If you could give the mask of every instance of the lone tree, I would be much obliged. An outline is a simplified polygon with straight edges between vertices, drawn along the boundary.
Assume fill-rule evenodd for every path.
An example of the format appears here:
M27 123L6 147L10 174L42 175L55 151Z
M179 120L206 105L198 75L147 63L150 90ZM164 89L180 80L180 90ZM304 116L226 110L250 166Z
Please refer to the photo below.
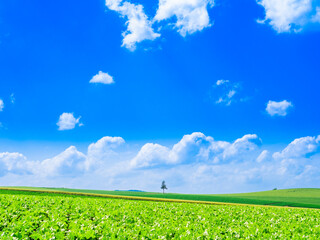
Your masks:
M163 194L164 194L164 190L167 189L165 182L166 181L162 181L161 188L163 190Z

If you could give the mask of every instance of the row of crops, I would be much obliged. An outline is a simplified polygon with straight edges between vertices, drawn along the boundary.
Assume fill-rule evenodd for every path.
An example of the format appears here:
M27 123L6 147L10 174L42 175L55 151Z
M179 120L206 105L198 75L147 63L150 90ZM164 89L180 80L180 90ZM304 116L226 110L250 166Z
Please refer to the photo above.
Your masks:
M0 239L139 239L234 239L238 238L257 239L320 239L320 211L315 209L301 209L242 206L228 206L180 203L138 201L87 197L78 197L53 195L28 194L6 191L0 191Z

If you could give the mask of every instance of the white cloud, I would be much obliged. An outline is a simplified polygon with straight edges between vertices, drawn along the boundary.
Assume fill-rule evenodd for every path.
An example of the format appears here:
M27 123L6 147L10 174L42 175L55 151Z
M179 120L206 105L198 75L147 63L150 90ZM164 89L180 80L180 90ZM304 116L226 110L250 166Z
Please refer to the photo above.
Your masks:
M118 0L106 0L106 5L109 9L118 13L123 17L127 19L126 24L128 29L122 34L124 38L123 39L122 45L131 51L134 51L136 48L136 44L141 42L145 40L153 40L159 37L161 35L154 32L154 29L152 27L152 22L148 18L144 11L143 6L139 4L136 5L126 1Z
M159 6L154 20L159 22L165 20L170 19L174 17L176 18L175 27L182 36L186 36L188 34L192 34L205 28L210 26L210 20L207 8L212 8L214 5L214 0L159 0Z
M261 144L261 141L256 134L249 134L245 135L243 137L238 139L231 144L226 147L223 153L223 159L229 159L236 156L239 158L241 154L253 151L257 148L257 146Z
M288 112L288 110L292 107L293 107L292 103L285 100L279 102L273 101L270 100L267 104L266 110L269 115L272 116L286 116Z
M223 104L227 106L229 106L234 102L238 100L235 96L238 92L240 89L240 84L238 83L233 83L228 80L218 80L214 86L214 95L218 95L219 96L215 102L217 104Z
M64 175L62 176L70 175L74 176L84 171L84 164L87 158L84 154L80 152L73 145L58 155L52 158L44 160L41 162L33 163L33 171L37 174L47 176L51 176Z
M138 153L130 162L130 166L136 168L148 167L163 163L170 163L169 155L170 151L167 147L158 144L148 143L141 148L141 149Z
M35 174L43 176L74 176L83 174L88 172L93 171L100 167L106 168L110 168L117 163L114 160L119 159L119 155L113 151L126 142L120 137L111 137L107 136L100 139L95 143L90 144L88 148L87 154L78 151L76 147L72 146L68 148L64 151L56 156L52 158L47 159L40 162L33 162L28 164L32 166L32 168Z
M124 143L125 143L124 139L120 137L113 137L107 136L102 138L95 143L90 144L88 148L88 153L97 152L105 151L105 149L112 149L116 148L120 145Z
M301 31L304 26L308 24L313 22L317 22L318 14L319 2L315 0L261 0L256 2L265 8L265 19L257 21L260 23L267 23L271 25L278 33L289 32L297 32Z
M13 105L15 102L15 96L13 92L10 96L10 100Z
M163 164L174 165L182 163L187 164L199 162L212 162L210 163L226 162L234 160L241 160L243 154L255 150L261 140L254 134L250 134L238 139L232 143L221 141L216 141L211 137L199 132L196 132L189 135L184 135L183 138L170 149L169 148L158 144L148 143L144 145L136 156L131 160L130 165L134 168L155 166Z
M137 167L135 168L143 167L159 165L164 164L174 164L190 162L195 161L208 160L211 150L209 149L213 142L213 137L207 137L202 133L196 132L189 135L184 135L183 138L170 149L167 147L158 144L148 143L144 145L136 156L136 157L132 159L130 163L132 167Z
M93 77L89 82L92 83L96 83L109 84L113 84L114 82L114 80L112 76L111 76L107 73L105 73L101 71L99 71L98 74L97 74L94 76Z
M319 23L320 23L320 7L316 7L316 13L312 18L312 22Z
M110 164L110 161L114 160L117 156L117 153L113 151L118 148L120 146L125 143L124 139L120 137L111 137L107 136L102 138L95 143L90 144L88 148L87 159L85 166L86 170L88 170L100 164Z
M293 141L284 149L273 154L267 150L261 151L259 147L261 140L254 134L246 135L232 142L214 140L212 137L197 132L185 136L171 147L152 143L148 143L141 147L140 151L136 148L128 150L124 140L120 137L104 137L96 142L89 145L87 154L82 153L72 146L56 156L40 161L28 161L25 156L20 153L0 153L0 180L3 185L13 185L82 188L99 189L139 189L149 191L160 191L161 180L165 179L170 192L199 193L219 193L244 192L273 189L275 187L281 188L304 187L316 187L320 179L320 156L319 152L320 136L299 138ZM95 168L86 168L89 158L96 164Z
M227 95L227 98L230 99L237 93L237 92L233 89L229 91Z
M309 154L316 153L319 148L320 144L320 135L317 137L313 137L309 136L296 139L290 143L287 147L280 152L273 153L273 157L277 159L283 159L300 158L304 157Z
M226 83L229 83L229 80L225 80L221 79L222 80L217 80L216 85L218 86L222 85Z
M0 153L0 175L6 174L8 172L18 172L18 173L26 171L24 163L25 163L26 159L26 158L23 154L15 152L14 153L4 152L2 153Z
M3 111L4 105L4 103L2 99L0 99L0 111Z
M260 163L264 161L269 158L270 153L269 152L268 150L263 150L259 156L258 156L256 160L259 164Z
M279 163L278 167L275 171L280 175L291 175L292 178L298 180L302 178L307 173L314 172L309 169L317 169L320 163L320 159L319 150L320 143L319 141L319 137L312 137L308 136L306 137L298 138L293 141L285 148L279 152L275 152L272 156L275 162ZM312 175L308 178L316 177L317 176ZM307 178L307 176L304 177Z
M0 153L0 176L6 173L10 172L22 174L27 173L32 173L37 176L45 177L66 176L77 176L93 170L93 166L101 166L109 168L115 164L115 159L119 159L119 155L113 151L126 142L120 137L107 137L102 138L95 143L89 144L87 155L77 150L76 146L71 146L59 154L51 158L46 159L42 161L28 161L26 157L20 153L10 153L8 152ZM110 163L110 157L112 161Z
M171 162L176 163L189 161L206 160L211 157L209 152L210 152L209 148L210 148L214 141L212 137L208 136L208 137L203 134L204 133L199 132L195 132L189 135L184 135L182 139L176 144L173 147L169 155Z
M59 128L57 129L61 131L64 130L68 130L73 129L77 126L75 125L81 126L83 125L79 122L81 117L77 118L74 117L73 113L64 113L62 114L61 114L57 123L57 124Z

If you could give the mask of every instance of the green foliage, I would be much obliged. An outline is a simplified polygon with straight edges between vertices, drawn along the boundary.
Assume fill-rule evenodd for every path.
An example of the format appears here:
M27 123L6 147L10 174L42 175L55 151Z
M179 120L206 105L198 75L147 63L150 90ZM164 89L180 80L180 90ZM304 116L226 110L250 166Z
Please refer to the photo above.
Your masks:
M165 182L166 181L162 181L161 188L163 191L164 194L164 190L167 189Z
M127 239L304 239L320 239L320 211L311 209L273 208L245 206L227 206L181 203L136 201L78 196L67 196L51 194L27 193L2 190L0 196L0 239Z

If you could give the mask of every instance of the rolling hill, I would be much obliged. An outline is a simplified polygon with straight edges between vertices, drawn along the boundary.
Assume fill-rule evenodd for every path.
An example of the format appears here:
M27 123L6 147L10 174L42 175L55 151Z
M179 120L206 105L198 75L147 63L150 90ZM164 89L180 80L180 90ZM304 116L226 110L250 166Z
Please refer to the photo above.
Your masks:
M108 197L119 197L123 196L135 198L142 200L167 200L171 199L176 200L193 201L224 203L247 204L259 205L278 206L297 207L320 208L320 189L315 188L287 189L258 192L235 194L188 194L166 193L166 194L151 192L127 191L116 191L94 190L59 188L47 188L25 187L1 187L0 190L4 189L41 192L52 192L70 194L82 194L90 196L96 196L96 195Z

